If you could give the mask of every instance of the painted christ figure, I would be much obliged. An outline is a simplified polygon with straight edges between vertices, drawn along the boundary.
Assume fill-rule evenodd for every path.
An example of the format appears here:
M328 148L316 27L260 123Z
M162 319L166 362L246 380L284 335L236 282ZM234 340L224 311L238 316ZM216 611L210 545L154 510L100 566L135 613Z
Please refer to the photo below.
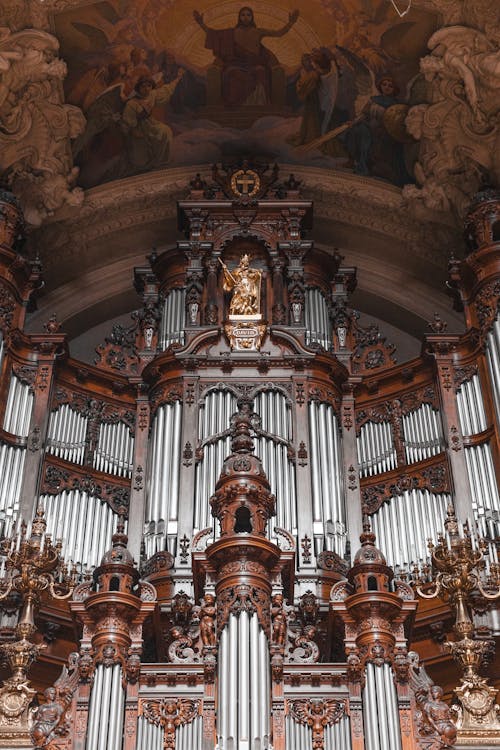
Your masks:
M269 104L271 100L271 81L273 68L279 67L279 62L273 53L262 44L263 37L280 37L286 34L295 23L299 14L297 10L289 15L289 21L280 29L264 29L256 26L253 11L249 6L243 6L239 12L237 25L233 28L213 29L206 25L202 14L197 11L193 13L195 20L206 33L205 47L212 51L216 59L215 64L221 69L222 87L222 97L224 104L231 107Z

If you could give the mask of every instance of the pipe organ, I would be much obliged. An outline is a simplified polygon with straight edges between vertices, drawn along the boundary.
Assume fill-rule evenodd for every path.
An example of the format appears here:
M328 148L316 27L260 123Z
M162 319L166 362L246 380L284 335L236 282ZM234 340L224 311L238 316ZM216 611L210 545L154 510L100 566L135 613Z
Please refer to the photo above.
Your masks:
M22 438L26 438L28 434L33 404L33 393L28 382L24 382L13 374L10 383L4 415L3 424L3 429L7 432Z
M47 452L73 463L83 464L85 455L85 437L87 430L87 417L74 410L67 404L63 404L60 408L50 413L47 435ZM98 468L97 462L94 460L94 467Z
M83 750L424 750L446 747L443 737L455 732L446 704L415 686L421 676L408 654L410 646L432 660L449 696L452 687L447 658L428 634L452 627L445 604L420 610L408 580L414 564L428 559L428 539L437 539L452 507L460 521L476 527L489 545L489 564L495 562L500 531L500 501L498 491L500 407L500 246L490 226L500 211L500 196L480 193L468 217L477 246L450 266L450 286L465 315L464 332L450 334L437 318L424 338L421 357L396 365L392 347L372 328L364 329L349 302L357 277L337 252L304 238L312 224L313 206L290 180L245 163L237 168L256 186L251 198L230 170L215 169L212 184L196 179L177 206L182 240L166 243L133 272L139 299L130 329L115 325L93 365L72 359L65 335L52 317L41 334L24 331L27 301L40 284L38 266L12 249L22 216L11 194L0 193L0 286L12 314L1 313L0 530L6 550L16 530L42 513L47 531L74 578L71 600L62 600L57 585L40 599L37 626L52 639L31 671L38 691L54 683L56 666L68 663L55 694L47 693L32 723L39 748ZM0 639L14 641L19 601L3 597ZM499 617L484 615L481 626L491 634ZM8 746L1 719L4 708L0 687L0 748ZM4 558L0 570L4 581L11 575Z
M178 400L173 404L161 405L155 416L151 433L151 461L149 467L149 483L147 496L144 537L148 557L152 556L158 551L168 548L171 553L175 554L177 531L179 492L180 449L182 406Z
M159 346L160 350L165 350L173 344L182 344L184 340L185 316L185 289L172 289L166 297L163 308L159 338Z

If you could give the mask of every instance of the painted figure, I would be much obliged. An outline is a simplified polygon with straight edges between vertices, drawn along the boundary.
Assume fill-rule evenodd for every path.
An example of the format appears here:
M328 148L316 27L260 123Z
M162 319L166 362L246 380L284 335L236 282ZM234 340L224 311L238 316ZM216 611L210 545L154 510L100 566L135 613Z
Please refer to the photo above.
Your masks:
M265 29L257 27L252 8L245 6L240 9L236 27L221 29L213 29L207 26L201 13L194 11L194 18L206 34L205 46L212 51L216 59L216 65L221 68L222 80L222 98L225 105L233 107L244 105L262 105L269 104L271 100L271 85L272 69L279 66L278 60L273 53L262 44L263 37L283 37L295 23L299 14L297 10L291 13L287 24L280 29Z
M135 96L126 102L122 116L122 120L128 142L128 157L131 167L138 171L145 171L157 167L168 160L170 145L172 138L172 132L169 126L154 118L152 114L155 107L168 102L183 74L181 69L176 79L170 83L155 88L155 83L151 77L140 77L135 87Z
M363 110L361 119L352 126L346 133L343 140L354 165L354 171L359 174L379 176L401 186L412 181L405 164L404 153L404 144L393 137L389 132L386 125L390 125L390 110L397 105L402 106L398 100L399 89L394 80L391 76L385 76L376 83L379 94L371 96Z

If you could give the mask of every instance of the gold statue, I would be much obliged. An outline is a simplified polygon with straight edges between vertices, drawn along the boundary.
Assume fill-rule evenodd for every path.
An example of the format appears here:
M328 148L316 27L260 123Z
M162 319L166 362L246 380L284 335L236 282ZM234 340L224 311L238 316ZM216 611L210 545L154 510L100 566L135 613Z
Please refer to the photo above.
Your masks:
M224 280L223 287L224 291L233 291L229 309L230 316L260 316L260 292L262 271L250 267L250 255L244 254L240 259L239 265L234 271L230 271L226 265L219 259L223 267L224 275Z

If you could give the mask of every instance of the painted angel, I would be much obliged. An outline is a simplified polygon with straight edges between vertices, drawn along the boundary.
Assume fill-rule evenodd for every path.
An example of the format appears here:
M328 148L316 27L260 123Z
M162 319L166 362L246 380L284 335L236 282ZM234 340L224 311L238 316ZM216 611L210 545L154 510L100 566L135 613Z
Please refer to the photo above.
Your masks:
M115 157L113 165L105 165L110 174L101 175L101 179L110 179L128 174L148 171L168 162L173 135L171 128L152 113L160 105L168 103L184 73L180 68L177 77L169 83L162 83L150 76L141 76L135 84L132 94L127 97L125 81L114 84L97 97L86 113L88 122L85 132L75 141L73 153L75 157L92 146L95 137L110 128L116 132L118 128L122 136L121 152ZM116 136L112 141L116 144Z

